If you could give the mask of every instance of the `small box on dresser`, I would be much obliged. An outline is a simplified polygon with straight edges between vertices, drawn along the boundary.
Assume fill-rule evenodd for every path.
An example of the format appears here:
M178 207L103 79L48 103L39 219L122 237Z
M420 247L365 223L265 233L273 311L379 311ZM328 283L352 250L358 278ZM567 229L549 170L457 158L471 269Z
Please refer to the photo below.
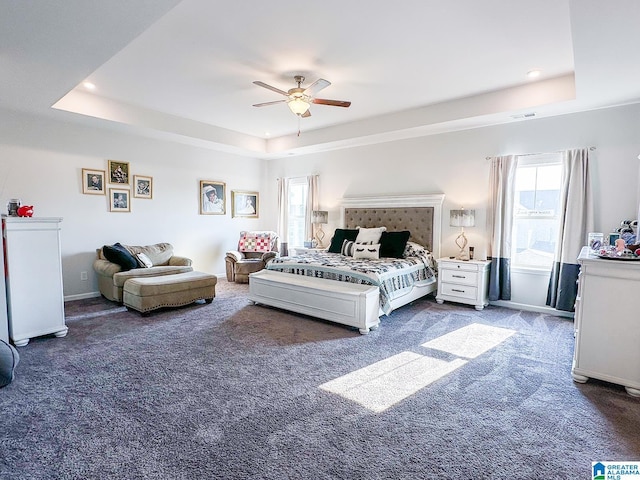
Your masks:
M488 287L489 279L490 261L486 260L472 260L466 261L447 258L442 258L437 260L438 264L438 287L436 301L441 304L446 300L461 303L472 305L478 310L482 310L488 303Z

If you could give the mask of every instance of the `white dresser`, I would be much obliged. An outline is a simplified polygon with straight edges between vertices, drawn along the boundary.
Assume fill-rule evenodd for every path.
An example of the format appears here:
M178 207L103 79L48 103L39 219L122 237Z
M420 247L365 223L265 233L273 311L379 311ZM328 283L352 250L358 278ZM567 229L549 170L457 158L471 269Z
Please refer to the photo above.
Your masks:
M0 236L0 273L0 295L0 339L7 343L9 342L8 329L8 320L7 313L5 276L4 275L5 270L4 265L4 255L2 255L4 243Z
M2 230L4 242L4 259L6 266L6 284L9 331L10 338L16 346L25 346L34 337L50 334L60 337L66 336L68 329L65 324L60 235L61 218L25 218L2 216Z
M574 381L584 383L591 377L625 386L628 394L640 397L640 261L603 259L590 255L589 247L584 247L579 256L578 261L581 267L578 283L578 291L575 310L575 344L572 374Z
M477 310L481 310L489 303L488 298L488 287L489 279L490 261L486 260L475 260L465 261L447 258L442 258L437 260L438 264L438 287L436 301L441 304L446 300L466 304L474 305Z

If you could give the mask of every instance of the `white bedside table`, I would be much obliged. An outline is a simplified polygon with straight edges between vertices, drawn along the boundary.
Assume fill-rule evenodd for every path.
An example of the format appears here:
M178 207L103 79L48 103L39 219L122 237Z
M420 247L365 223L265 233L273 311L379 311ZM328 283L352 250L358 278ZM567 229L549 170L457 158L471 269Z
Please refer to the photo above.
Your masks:
M456 302L474 305L477 310L482 310L488 303L488 292L490 261L486 260L475 260L465 261L447 258L442 258L437 260L438 264L438 285L436 301L441 304L446 300Z

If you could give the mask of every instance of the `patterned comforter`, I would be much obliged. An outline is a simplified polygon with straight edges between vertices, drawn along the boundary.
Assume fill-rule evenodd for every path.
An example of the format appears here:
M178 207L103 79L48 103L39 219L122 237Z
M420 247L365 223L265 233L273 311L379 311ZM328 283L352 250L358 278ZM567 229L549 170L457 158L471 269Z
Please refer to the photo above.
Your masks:
M371 285L379 287L380 295L380 306L383 313L388 314L392 311L390 301L402 296L407 293L416 285L428 285L436 282L434 259L428 254L405 258L361 259L356 259L336 253L320 252L313 252L289 257L278 257L269 262L267 269L289 273L354 283Z

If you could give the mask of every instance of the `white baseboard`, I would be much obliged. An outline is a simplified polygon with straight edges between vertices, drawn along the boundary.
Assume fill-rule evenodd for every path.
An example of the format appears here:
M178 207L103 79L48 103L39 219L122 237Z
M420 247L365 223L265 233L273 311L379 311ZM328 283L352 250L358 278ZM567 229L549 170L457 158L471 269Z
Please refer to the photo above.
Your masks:
M498 301L490 301L488 304L502 307L519 310L528 311L570 318L574 318L574 312L569 312L557 310L550 307L544 306L539 306L523 304L510 301L500 300Z
M70 301L79 300L98 297L101 295L100 292L87 292L89 293L78 294L65 296L64 299L65 302Z

